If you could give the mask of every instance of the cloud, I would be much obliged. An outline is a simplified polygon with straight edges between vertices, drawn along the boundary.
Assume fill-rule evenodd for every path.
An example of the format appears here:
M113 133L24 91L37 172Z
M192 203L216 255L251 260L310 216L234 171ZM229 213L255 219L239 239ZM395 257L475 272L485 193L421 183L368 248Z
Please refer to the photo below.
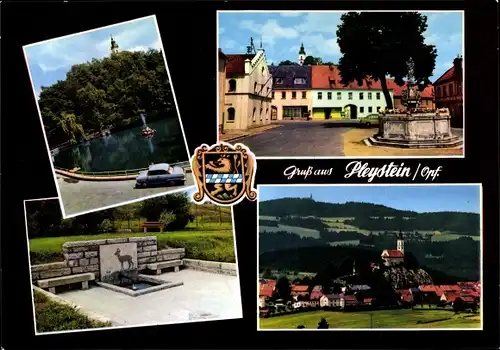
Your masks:
M297 12L293 11L295 12L282 12L279 14L283 17L296 17L300 16L304 14L303 12Z
M93 58L99 59L109 55L110 45L110 40L109 35L113 35L121 50L134 51L140 50L143 51L149 48L161 48L155 24L153 18L147 18L133 22L118 24L114 26L95 30L90 32L55 39L37 44L31 45L25 48L26 55L30 64L38 66L44 73L59 70L65 68L69 69L72 65L83 63L89 61Z
M227 38L225 38L220 40L220 47L224 48L225 49L233 49L237 46L237 42L235 40Z
M326 60L323 56L328 56L328 57L340 55L340 49L338 45L335 37L327 37L322 34L315 34L313 35L306 35L301 38L303 40L306 53L309 57L309 55L318 57L318 56ZM292 52L298 53L299 49L299 45L295 45L290 48L291 53Z
M218 31L219 36L220 35L225 33L225 28L221 27L220 27Z
M433 34L427 35L425 37L425 43L428 45L436 45L440 40L440 35L436 33L431 33Z
M295 29L301 33L305 34L318 33L330 33L334 35L336 34L338 24L340 23L340 13L325 12L325 13L312 12L305 14L303 22L295 26Z
M263 43L273 47L277 40L286 39L292 39L296 38L300 35L295 28L289 27L284 27L280 26L277 20L273 19L269 19L263 24L259 24L252 20L244 20L240 22L240 28L248 30L261 36Z

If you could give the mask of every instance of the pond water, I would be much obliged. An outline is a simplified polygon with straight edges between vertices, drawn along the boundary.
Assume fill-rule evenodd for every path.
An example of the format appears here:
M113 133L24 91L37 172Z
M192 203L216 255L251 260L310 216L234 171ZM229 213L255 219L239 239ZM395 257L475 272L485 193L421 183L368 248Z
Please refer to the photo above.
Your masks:
M92 140L85 145L79 145L68 149L62 150L54 156L54 166L66 169L71 169L75 167L80 167L81 171L90 172L129 170L148 167L152 163L174 163L188 161L189 157L184 141L181 128L177 118L164 119L146 124L151 128L157 130L153 137L144 137L141 133L143 126L133 128Z

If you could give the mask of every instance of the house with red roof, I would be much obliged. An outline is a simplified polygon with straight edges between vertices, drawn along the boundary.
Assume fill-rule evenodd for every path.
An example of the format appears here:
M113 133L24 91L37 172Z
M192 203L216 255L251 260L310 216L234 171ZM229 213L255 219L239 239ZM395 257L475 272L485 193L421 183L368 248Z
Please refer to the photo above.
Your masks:
M305 285L292 285L291 288L291 295L295 297L301 296L302 297L309 297L309 286Z
M322 286L318 285L316 286L314 286L311 292L310 297L311 300L319 300L323 295L323 290Z
M463 61L462 56L459 56L454 59L452 67L450 68L434 82L436 108L448 108L451 115L451 123L453 127L463 127L464 112L463 107Z
M413 301L413 295L410 289L404 289L402 290L397 290L396 293L398 293L401 297L401 302L406 303L412 303Z
M227 54L226 75L223 120L223 130L245 130L271 123L271 108L272 76L269 70L264 49L260 48L256 50L252 39L247 53L233 54Z
M273 296L275 290L276 282L276 281L269 280L265 280L260 282L259 285L259 307L264 308L269 299Z

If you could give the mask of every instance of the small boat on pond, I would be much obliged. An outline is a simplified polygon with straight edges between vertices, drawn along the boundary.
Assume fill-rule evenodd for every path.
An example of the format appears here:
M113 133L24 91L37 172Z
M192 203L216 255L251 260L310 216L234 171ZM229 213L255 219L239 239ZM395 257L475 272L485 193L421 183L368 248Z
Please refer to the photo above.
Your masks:
M150 136L155 135L153 134L157 131L153 129L152 129L149 127L145 127L142 131L142 135L145 136Z

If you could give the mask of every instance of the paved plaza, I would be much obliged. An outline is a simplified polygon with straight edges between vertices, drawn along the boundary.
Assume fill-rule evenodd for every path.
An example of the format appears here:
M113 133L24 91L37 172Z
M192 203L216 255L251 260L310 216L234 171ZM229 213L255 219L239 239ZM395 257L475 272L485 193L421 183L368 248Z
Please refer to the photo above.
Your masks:
M70 179L57 174L57 179L66 215L72 215L83 212L118 204L129 201L157 194L166 193L171 191L189 187L194 185L194 180L191 173L186 173L186 184L182 186L154 187L155 188L135 188L136 180L124 181L81 181Z
M246 144L257 157L310 157L319 156L323 157L378 156L436 156L461 155L461 149L406 149L382 147L370 147L362 144L362 140L377 133L377 128L363 128L358 121L314 121L280 122L281 127L268 130L258 134L239 139L235 142ZM453 133L462 136L462 129L452 129Z
M61 298L81 306L82 311L98 314L112 321L114 326L133 326L167 324L208 320L233 319L242 317L242 311L239 282L237 277L188 269L184 269L179 272L168 272L156 277L173 282L183 282L184 285L142 295L137 297L133 297L103 288L94 286L87 290L78 290L57 294Z

